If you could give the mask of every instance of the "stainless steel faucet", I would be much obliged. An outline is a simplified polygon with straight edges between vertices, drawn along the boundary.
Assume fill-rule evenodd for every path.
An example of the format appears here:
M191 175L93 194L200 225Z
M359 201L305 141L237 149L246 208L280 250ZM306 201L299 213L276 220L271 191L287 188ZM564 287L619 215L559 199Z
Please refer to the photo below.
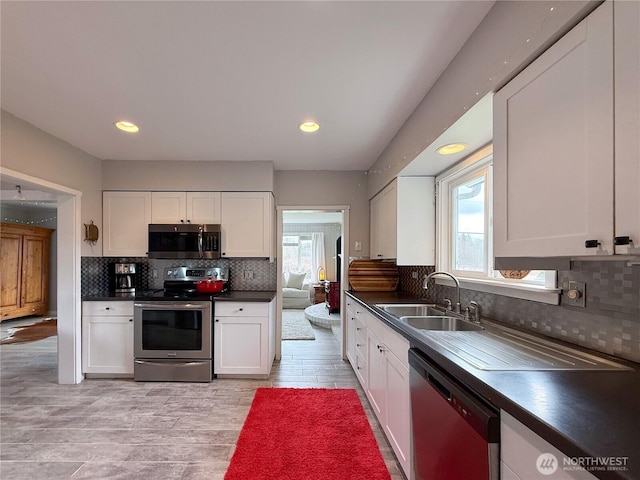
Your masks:
M466 310L471 321L478 324L480 323L481 312L481 308L479 304L472 300Z
M456 302L454 308L455 313L461 313L460 292L460 285L458 279L453 275L447 272L441 271L437 271L425 276L423 284L423 287L426 291L428 288L428 283L431 278L438 275L444 275L450 277L454 282L456 286Z

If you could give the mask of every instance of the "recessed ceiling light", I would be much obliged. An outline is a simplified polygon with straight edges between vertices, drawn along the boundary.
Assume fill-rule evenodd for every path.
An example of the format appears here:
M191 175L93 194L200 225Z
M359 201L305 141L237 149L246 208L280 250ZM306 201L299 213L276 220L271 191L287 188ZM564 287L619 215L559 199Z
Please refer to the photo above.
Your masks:
M442 155L446 155L453 154L463 151L467 146L466 144L462 143L453 143L451 144L443 145L437 149L437 153Z
M300 130L307 133L312 133L317 131L320 127L317 123L312 121L308 121L303 123L299 126Z
M115 123L116 127L121 130L130 133L134 133L139 131L139 130L138 126L130 122L126 121L119 121Z

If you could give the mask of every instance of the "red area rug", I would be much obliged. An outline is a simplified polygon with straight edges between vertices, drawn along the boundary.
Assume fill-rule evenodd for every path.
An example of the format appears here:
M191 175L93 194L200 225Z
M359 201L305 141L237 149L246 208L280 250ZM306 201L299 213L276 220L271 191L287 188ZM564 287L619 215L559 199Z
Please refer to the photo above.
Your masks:
M391 479L355 389L320 389L258 388L247 418L241 431L234 454L224 480L360 480Z

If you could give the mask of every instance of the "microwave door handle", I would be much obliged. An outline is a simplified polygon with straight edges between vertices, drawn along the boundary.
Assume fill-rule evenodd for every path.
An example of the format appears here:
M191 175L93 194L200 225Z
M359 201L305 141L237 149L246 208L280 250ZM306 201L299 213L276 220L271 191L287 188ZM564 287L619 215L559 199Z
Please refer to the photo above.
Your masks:
M198 247L199 257L202 258L203 256L203 233L201 228L199 229L198 238Z

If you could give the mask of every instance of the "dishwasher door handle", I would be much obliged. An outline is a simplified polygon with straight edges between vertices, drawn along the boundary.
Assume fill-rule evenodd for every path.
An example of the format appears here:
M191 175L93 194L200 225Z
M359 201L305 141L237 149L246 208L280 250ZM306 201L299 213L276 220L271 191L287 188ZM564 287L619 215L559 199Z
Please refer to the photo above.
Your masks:
M428 373L426 373L426 380L443 398L449 402L451 402L451 392L443 385L431 375Z

